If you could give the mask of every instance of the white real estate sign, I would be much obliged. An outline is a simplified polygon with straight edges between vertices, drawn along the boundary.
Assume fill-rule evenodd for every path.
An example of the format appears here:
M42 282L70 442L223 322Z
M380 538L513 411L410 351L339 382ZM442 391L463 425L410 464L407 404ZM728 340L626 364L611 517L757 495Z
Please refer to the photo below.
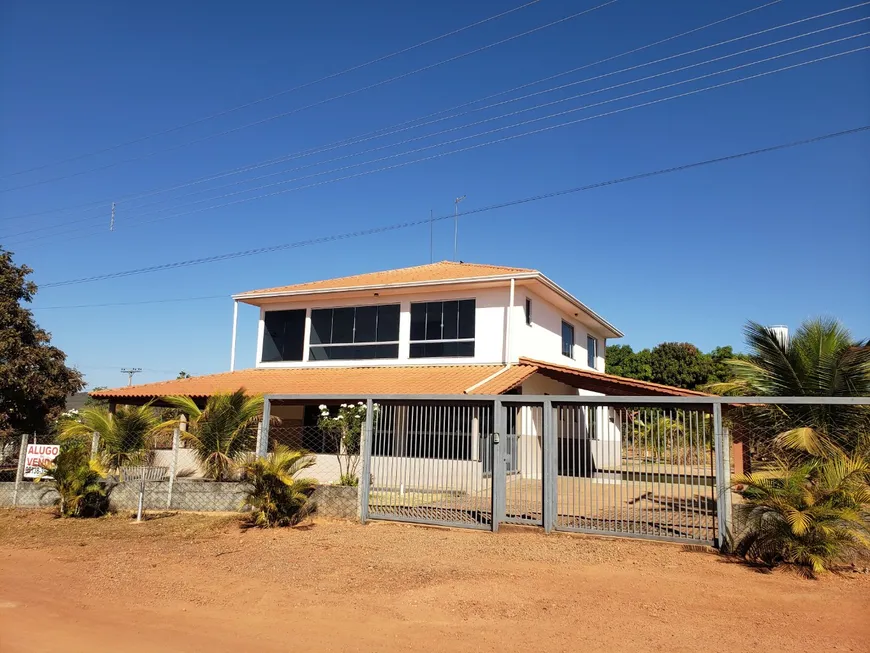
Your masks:
M59 445L51 444L28 444L26 450L24 473L24 478L51 478L45 475L45 469L44 465L53 461L59 452Z

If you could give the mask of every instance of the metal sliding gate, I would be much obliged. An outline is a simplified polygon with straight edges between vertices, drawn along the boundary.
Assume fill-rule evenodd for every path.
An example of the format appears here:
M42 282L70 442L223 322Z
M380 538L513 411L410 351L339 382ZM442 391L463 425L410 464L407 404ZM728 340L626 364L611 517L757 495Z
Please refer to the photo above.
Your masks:
M601 397L543 397L503 396L487 400L375 401L363 458L362 517L494 530L502 523L537 525L546 529L711 544L718 540L717 504L727 499L727 454L716 457L716 443L721 441L721 406L698 401L673 402Z
M363 511L370 518L416 522L485 529L493 529L493 465L494 455L493 404L414 402L385 402L375 404L372 414L371 436L366 445L368 475L363 475L369 486L365 490L368 502Z

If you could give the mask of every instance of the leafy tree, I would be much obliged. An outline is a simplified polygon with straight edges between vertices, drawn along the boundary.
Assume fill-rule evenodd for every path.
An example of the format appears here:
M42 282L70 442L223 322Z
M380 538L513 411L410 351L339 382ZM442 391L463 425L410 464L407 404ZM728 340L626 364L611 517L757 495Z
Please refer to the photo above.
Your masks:
M711 358L703 354L697 347L688 343L662 343L653 348L650 358L652 373L652 378L654 382L687 389L695 389L707 383L713 369Z
M236 470L236 460L240 455L253 450L256 440L257 426L262 416L264 401L262 395L246 396L244 388L231 393L219 393L209 397L204 408L200 408L192 398L180 396L166 397L162 400L185 413L189 420L187 431L182 431L182 437L195 451L207 479L219 481L232 480ZM179 419L164 424L166 428L178 425Z
M611 345L606 347L606 371L611 374L624 377L647 381L652 381L651 355L647 348L635 353L630 345Z
M176 379L185 379L192 378L190 374L183 370L178 373Z
M32 271L28 266L14 266L11 253L0 249L0 436L18 432L46 432L51 424L64 409L67 396L81 390L84 384L81 374L76 370L67 366L65 353L50 344L51 335L37 326L30 311L21 304L31 302L37 290L36 284L26 278Z
M715 347L709 354L712 364L712 371L708 383L719 383L728 381L733 378L733 373L727 361L736 359L745 360L749 357L743 354L735 353L731 346Z
M241 466L242 478L247 490L245 504L252 509L251 524L261 527L290 526L295 525L311 512L314 507L310 499L318 483L314 479L296 478L300 471L315 465L316 457L279 445L265 457L248 454Z

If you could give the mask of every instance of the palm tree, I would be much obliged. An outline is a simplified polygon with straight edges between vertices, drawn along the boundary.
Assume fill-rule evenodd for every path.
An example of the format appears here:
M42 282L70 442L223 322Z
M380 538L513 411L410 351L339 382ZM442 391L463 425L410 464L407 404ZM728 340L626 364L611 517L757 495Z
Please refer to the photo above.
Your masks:
M113 413L105 406L95 406L81 409L76 418L62 421L59 428L59 436L62 441L73 439L89 441L95 431L99 436L99 447L105 465L110 469L117 470L125 466L147 464L153 438L160 428L160 421L150 404L142 406L121 406Z
M261 418L264 403L263 396L246 396L244 388L231 393L220 393L209 397L204 408L200 408L192 398L179 396L165 397L163 401L182 411L189 420L187 430L182 432L182 439L194 448L206 478L217 481L230 480L233 476L238 456L253 449L256 441L257 426ZM163 425L168 427L179 424L181 420L173 420Z
M808 462L795 466L779 461L767 471L736 478L734 482L742 485L743 502L736 506L738 522L743 526L736 543L736 552L744 557L772 566L783 562L806 567L810 575L830 569L834 564L848 562L856 557L870 553L870 525L865 507L870 501L870 486L867 481L870 465L865 460L840 454L828 459Z
M245 505L252 508L251 523L261 527L288 526L296 525L315 508L310 500L317 484L316 480L296 477L299 472L316 464L314 456L279 445L267 457L258 457L249 453L241 463L242 476L247 488Z
M720 394L751 396L788 396L817 397L870 396L870 341L855 341L845 327L834 319L815 319L803 323L794 336L784 341L773 330L751 321L744 328L750 355L744 359L731 359L726 362L734 377L731 381L710 385L709 389ZM729 411L736 435L744 437L753 447L769 454L772 448L787 449L805 456L826 457L842 451L867 454L870 441L870 406L821 406L779 404L768 406L749 406Z
M52 462L47 465L44 474L35 480L51 484L46 493L56 490L58 511L61 517L90 517L101 516L109 511L109 494L113 486L107 479L108 474L98 458L91 458L89 445L85 441L75 438L70 438L61 443L59 453Z

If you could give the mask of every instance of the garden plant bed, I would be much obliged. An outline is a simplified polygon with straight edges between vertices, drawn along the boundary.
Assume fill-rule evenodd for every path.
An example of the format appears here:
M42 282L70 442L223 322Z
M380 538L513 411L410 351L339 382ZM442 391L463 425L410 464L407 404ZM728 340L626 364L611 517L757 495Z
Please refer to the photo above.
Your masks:
M378 522L363 526L349 522L317 520L296 529L241 529L239 515L159 513L137 526L126 513L95 520L57 520L46 511L0 509L0 649L4 653L94 650L95 642L128 653L160 651L437 651L703 651L863 651L870 636L870 574L850 572L809 581L783 569L766 574L704 549L665 544L561 534L546 535L537 529L503 527L499 534Z

